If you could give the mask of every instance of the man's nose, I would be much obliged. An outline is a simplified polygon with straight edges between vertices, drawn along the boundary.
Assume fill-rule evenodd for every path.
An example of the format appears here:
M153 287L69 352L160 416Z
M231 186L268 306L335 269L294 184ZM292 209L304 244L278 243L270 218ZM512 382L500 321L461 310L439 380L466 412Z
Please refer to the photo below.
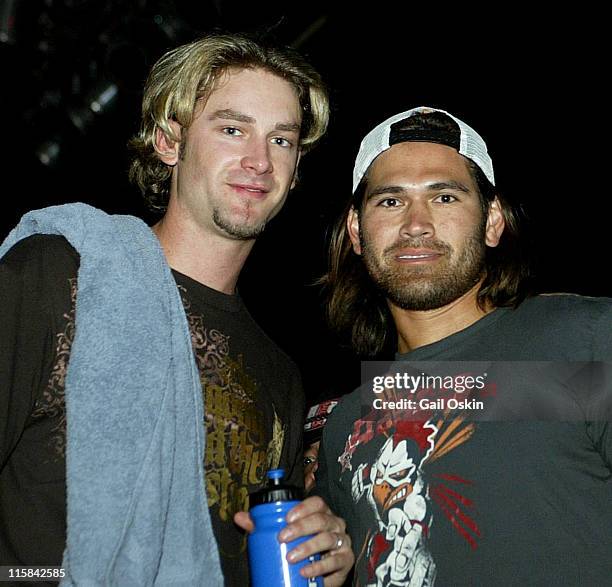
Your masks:
M268 141L254 136L248 143L246 152L243 157L241 163L243 168L253 172L258 175L271 172L273 169L272 161L270 155L270 145Z
M401 236L415 238L421 237L426 238L432 238L435 234L433 218L430 210L426 203L416 202L411 202L407 207L403 218L403 222L400 229Z

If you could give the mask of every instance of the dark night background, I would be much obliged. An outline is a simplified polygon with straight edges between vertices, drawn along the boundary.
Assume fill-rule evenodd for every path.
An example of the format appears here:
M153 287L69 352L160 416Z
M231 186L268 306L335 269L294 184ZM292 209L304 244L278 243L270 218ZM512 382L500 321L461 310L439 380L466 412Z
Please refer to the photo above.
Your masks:
M558 7L542 13L508 5L455 15L435 4L413 6L398 14L396 3L348 4L341 10L319 0L298 4L277 2L249 3L226 1L0 0L0 100L2 123L2 205L0 241L26 210L79 200L111 212L135 214L152 223L156 219L144 210L138 191L127 182L127 141L138 128L141 88L149 67L164 51L212 30L259 32L285 44L294 44L324 76L331 93L332 117L328 135L321 145L302 160L300 184L282 211L257 244L241 278L240 289L252 313L264 328L300 365L309 397L348 393L359 379L359 364L325 330L318 288L310 285L325 269L325 231L350 193L353 161L362 135L387 116L420 104L448 109L478 130L488 143L500 190L527 211L530 245L539 290L612 295L607 275L607 189L601 185L607 169L607 95L601 87L605 71L603 15ZM95 114L86 106L103 93L110 100Z

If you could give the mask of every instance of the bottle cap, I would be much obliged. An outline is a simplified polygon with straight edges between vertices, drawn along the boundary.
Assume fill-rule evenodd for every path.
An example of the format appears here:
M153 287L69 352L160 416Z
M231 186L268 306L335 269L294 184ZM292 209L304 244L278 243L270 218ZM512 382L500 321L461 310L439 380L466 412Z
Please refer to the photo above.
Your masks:
M301 501L303 498L303 490L297 487L283 483L284 469L272 469L267 472L268 481L267 486L250 494L250 506L251 508L257 505L287 501Z

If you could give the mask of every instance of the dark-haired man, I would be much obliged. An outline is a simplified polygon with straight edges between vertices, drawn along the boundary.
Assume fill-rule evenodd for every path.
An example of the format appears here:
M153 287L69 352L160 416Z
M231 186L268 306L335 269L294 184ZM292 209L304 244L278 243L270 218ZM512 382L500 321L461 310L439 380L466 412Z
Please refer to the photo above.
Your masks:
M396 335L396 363L341 401L325 426L319 459L317 490L346 519L357 556L355 575L357 585L419 586L424 585L606 585L612 575L612 437L609 370L605 362L612 359L612 301L565 295L527 297L515 215L496 190L492 164L482 137L448 112L422 107L392 116L364 138L355 164L352 200L336 229L326 279L330 294L328 310L332 326L350 334L354 348L362 355L376 355Z

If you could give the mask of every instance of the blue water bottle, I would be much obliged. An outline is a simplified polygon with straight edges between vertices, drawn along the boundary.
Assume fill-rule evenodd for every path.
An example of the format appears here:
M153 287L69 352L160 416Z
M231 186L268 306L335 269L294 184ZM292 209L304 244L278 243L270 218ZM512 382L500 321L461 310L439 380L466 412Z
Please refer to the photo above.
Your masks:
M287 553L304 541L308 540L310 536L301 537L288 543L280 543L277 538L278 534L286 525L286 514L302 500L302 490L283 483L284 469L274 469L267 472L268 482L266 487L250 495L250 513L256 529L248 536L248 552L252 587L323 587L322 577L307 579L299 574L301 568L320 558L318 554L296 563L289 563L286 558Z

